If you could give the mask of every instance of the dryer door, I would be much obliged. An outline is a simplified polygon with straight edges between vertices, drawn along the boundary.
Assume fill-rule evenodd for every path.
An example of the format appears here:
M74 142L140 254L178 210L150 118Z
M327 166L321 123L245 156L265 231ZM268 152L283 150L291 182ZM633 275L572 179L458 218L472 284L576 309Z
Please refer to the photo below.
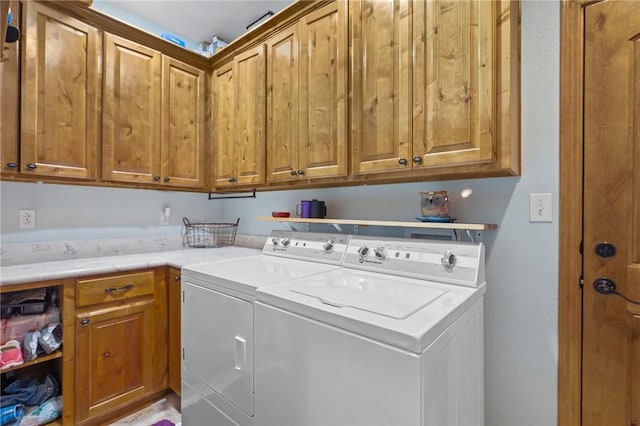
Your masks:
M184 350L184 368L209 387L251 417L254 412L253 389L253 359L253 303L199 286L190 282L183 282L182 343Z

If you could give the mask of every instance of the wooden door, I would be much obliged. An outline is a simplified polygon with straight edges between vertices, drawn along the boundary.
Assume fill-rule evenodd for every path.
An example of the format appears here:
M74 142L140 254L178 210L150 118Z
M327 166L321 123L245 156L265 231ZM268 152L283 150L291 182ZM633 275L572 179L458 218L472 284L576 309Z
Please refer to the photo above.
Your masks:
M213 182L213 187L223 187L233 185L236 173L236 160L235 114L235 104L233 62L231 61L214 70L212 103L213 117L213 133L215 168Z
M17 173L19 164L18 149L19 144L20 108L20 64L19 49L20 41L5 45L4 51L0 51L0 55L4 54L4 61L0 63L0 173ZM11 6L13 18L12 22L19 22L19 7L17 1L8 2L4 1L1 6ZM0 37L0 42L4 41L4 37Z
M350 33L353 52L352 75L352 106L351 110L352 130L352 165L354 174L359 174L398 170L406 170L411 168L411 129L410 66L411 53L410 41L411 27L410 4L408 0L359 0L349 2Z
M347 1L338 0L304 16L299 24L301 47L300 105L300 152L299 159L300 169L305 173L301 177L313 178L346 176L348 172L348 113L347 108L348 86Z
M101 46L97 29L36 2L23 2L23 12L26 16L23 32L24 51L21 90L22 103L21 116L21 172L26 174L72 178L95 179L97 171L97 159L100 87L101 78L99 65Z
M243 185L265 183L266 153L266 78L265 45L261 44L235 56L234 60L235 100L235 129L236 151L235 155L236 167L236 185Z
M298 31L295 25L282 30L267 40L267 177L270 182L276 182L298 180L299 160L299 76L300 72Z
M161 178L164 185L188 188L199 189L204 186L205 176L204 170L205 122L204 112L205 98L205 72L167 56L162 56L162 141L161 145L162 165Z
M160 139L161 125L161 56L159 52L105 32L104 41L105 59L104 63L103 126L102 177L105 180L141 183L160 183L161 179Z
M168 317L169 315L168 324L169 339L168 348L168 361L169 365L168 384L171 390L180 396L181 392L181 375L182 355L181 332L181 305L182 301L181 282L181 270L176 268L170 268L168 278Z
M587 6L585 11L584 146L584 250L582 418L582 425L636 425L640 423L640 304L614 295L604 295L595 291L593 283L600 279L615 281L618 293L640 302L640 2L607 1ZM615 251L597 253L596 247L605 242L615 246Z
M494 161L499 133L496 128L496 94L494 86L494 70L498 69L495 27L499 24L500 3L479 0L451 2L436 0L414 2L413 36L415 51L413 71L413 141L414 168L425 168L466 164L475 164ZM509 18L508 14L502 18Z
M106 413L122 405L145 396L152 391L152 352L154 348L150 345L153 327L153 299L147 299L119 306L97 309L90 312L76 314L76 355L75 359L76 371L76 420L80 421Z

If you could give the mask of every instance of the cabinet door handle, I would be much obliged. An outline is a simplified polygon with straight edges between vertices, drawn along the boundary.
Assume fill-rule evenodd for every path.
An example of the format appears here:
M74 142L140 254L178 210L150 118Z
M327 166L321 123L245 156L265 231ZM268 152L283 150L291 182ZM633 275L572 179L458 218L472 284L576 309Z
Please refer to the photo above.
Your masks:
M299 173L295 170L291 170L291 172L290 172L292 176L295 176Z
M170 178L168 177L164 177L163 180L165 183L170 181Z
M103 291L108 294L111 293L120 292L120 291L124 292L134 288L134 284L130 283L126 285L121 287L113 288L107 288Z
M102 356L104 357L102 358L108 358L110 356L110 352L109 351L105 351L107 352L104 352Z
M6 164L6 167L9 168L17 168L18 164L14 162L10 162Z
M174 280L175 282L179 282L181 280L181 276L180 275L176 275L175 277L174 275Z
M413 158L413 162L416 164L418 164L422 163L423 159L422 157L418 156L417 156Z
M406 159L402 158L403 159L399 159L398 163L401 165L407 165L407 163L408 163Z
M158 181L160 180L160 176L155 175L154 177L153 175L153 179L154 181Z
M304 170L298 170L298 175L303 175L305 174Z
M230 179L229 177L228 182L233 183L237 182L237 178L233 177L231 178Z
M90 321L89 319L85 318L86 319L82 319L80 322L81 325L87 325Z
M26 165L27 169L31 170L35 170L37 167L37 165L33 163L29 163Z

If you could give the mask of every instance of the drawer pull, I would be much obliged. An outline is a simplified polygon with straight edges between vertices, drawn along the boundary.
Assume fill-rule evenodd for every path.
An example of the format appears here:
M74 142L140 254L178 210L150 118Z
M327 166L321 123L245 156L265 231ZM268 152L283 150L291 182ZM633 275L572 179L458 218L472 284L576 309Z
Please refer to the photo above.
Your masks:
M126 285L121 287L113 288L107 288L103 291L108 294L118 292L125 292L135 287L134 286L132 283L130 283Z
M85 319L87 318L83 319L80 322L81 325L85 325L89 323L90 322L89 319Z

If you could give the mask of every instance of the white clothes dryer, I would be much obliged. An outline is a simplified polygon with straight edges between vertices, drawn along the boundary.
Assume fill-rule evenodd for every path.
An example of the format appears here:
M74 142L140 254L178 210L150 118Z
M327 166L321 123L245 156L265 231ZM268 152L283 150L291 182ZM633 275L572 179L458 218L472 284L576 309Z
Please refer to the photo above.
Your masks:
M276 285L326 272L340 267L346 249L349 236L345 235L273 231L264 246L262 255L186 267L182 269L182 422L183 426L222 425L251 425L255 423L254 402L254 362L255 358L254 307L256 289Z

